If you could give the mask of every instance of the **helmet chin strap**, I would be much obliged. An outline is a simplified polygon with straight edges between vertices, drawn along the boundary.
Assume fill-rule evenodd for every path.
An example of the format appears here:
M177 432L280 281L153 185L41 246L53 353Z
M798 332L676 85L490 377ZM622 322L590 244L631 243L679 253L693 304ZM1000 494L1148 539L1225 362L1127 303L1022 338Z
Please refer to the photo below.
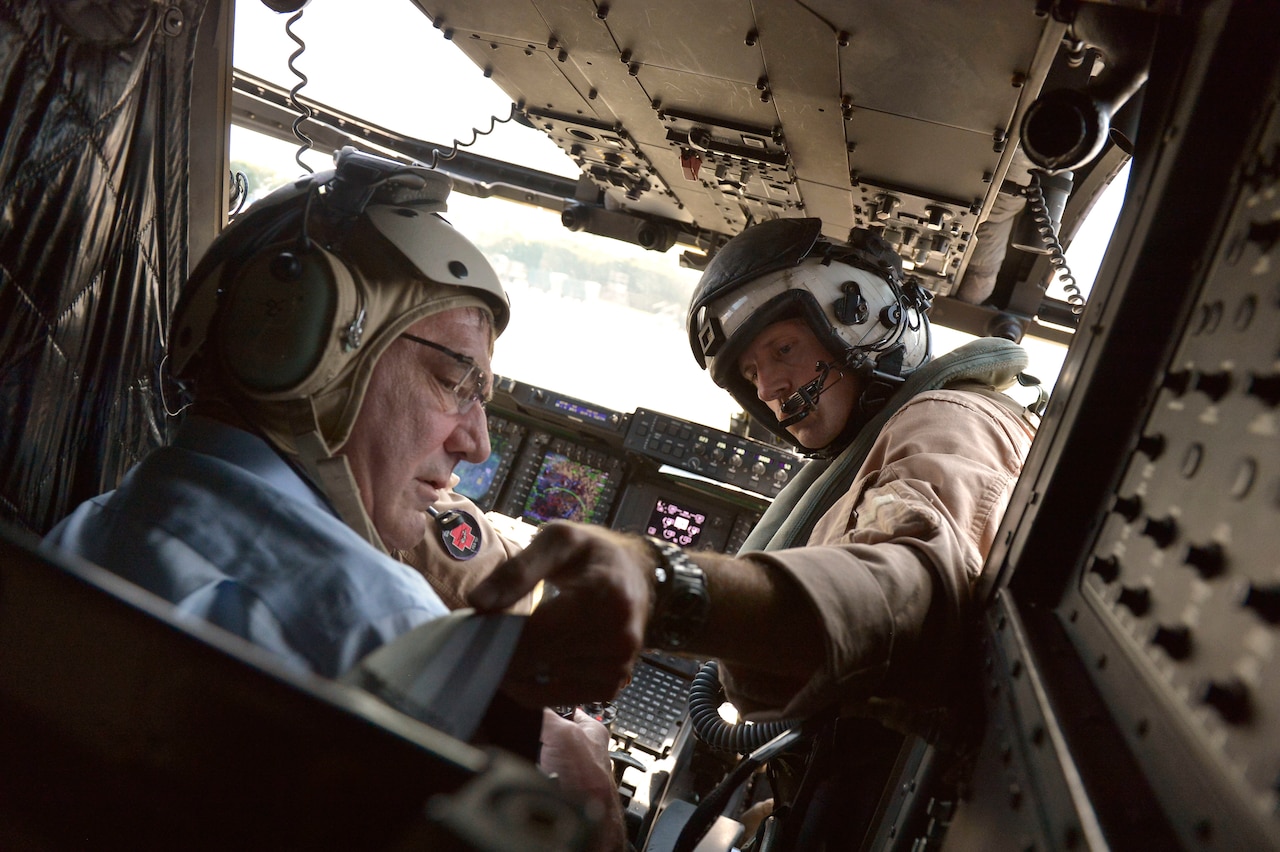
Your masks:
M834 367L833 363L818 361L815 368L819 373L814 379L802 386L782 403L779 423L781 427L787 428L804 419L817 407L821 394L840 381L845 375L843 371L838 371L835 379L827 385L827 380Z

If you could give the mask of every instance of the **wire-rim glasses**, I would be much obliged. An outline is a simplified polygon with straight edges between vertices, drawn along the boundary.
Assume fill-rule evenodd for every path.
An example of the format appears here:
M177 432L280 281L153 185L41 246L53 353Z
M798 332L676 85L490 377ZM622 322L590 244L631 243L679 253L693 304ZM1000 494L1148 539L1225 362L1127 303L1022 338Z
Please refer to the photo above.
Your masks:
M464 370L462 376L455 381L449 381L433 375L443 388L451 394L456 402L456 414L467 414L477 403L483 408L491 399L492 393L488 386L488 375L472 358L457 352L445 346L403 331L400 336L411 341L445 354L462 366Z

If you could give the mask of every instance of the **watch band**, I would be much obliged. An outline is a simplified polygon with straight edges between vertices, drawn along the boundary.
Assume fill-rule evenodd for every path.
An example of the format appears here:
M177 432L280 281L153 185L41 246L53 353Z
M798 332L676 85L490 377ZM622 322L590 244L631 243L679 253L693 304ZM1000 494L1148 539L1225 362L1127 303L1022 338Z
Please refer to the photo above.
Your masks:
M656 557L653 606L646 630L645 642L647 647L673 651L683 651L699 638L704 630L709 616L710 602L704 572L680 547L653 537L645 537Z

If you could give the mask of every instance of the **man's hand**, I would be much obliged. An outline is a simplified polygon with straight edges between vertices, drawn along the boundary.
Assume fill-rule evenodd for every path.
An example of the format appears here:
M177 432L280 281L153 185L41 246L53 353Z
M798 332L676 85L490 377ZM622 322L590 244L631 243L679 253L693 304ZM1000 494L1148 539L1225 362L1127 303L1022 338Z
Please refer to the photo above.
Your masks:
M615 852L626 847L626 833L619 794L608 752L610 740L608 729L578 708L572 720L562 718L549 709L544 709L539 764L545 772L556 775L563 789L582 795L599 806L602 812L598 833L592 846L593 852Z
M604 528L554 521L544 526L525 550L502 565L469 593L469 604L483 612L500 611L531 591L539 581L546 581L543 599L529 618L502 686L507 694L529 707L585 703L613 698L630 679L632 668L641 649L650 606L654 557L642 539L615 533Z

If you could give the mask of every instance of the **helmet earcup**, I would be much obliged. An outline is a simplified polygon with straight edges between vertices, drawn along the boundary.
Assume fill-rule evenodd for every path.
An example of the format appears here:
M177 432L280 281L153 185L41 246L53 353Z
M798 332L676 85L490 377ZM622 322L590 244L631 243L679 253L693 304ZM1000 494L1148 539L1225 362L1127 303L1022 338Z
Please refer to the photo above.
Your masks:
M340 340L339 321L352 315L356 298L351 273L339 257L314 244L302 249L295 241L260 250L238 269L226 288L216 319L218 353L227 374L249 392L268 395L305 395L325 380L316 374L326 360L326 355Z

